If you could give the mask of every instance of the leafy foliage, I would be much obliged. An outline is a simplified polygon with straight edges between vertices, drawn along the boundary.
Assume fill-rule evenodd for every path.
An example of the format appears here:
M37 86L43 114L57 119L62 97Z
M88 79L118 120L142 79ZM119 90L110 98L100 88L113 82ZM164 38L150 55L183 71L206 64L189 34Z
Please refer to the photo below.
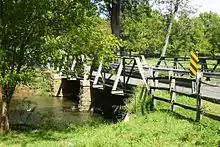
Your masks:
M58 13L57 11L56 16L51 16L52 20L56 20L62 16L63 16L63 20L61 20L61 25L63 21L67 24L59 26L56 25L51 28L55 28L58 30L65 30L61 32L52 31L45 38L46 43L45 46L47 48L51 48L55 51L61 51L59 52L53 53L52 57L55 59L60 56L61 52L64 52L64 54L73 56L78 57L76 56L84 55L88 57L92 60L98 60L96 61L104 60L106 61L112 58L113 56L112 48L118 48L119 43L115 37L111 34L110 30L106 21L100 18L96 14L95 8L92 4L86 3L86 6L83 2L77 1L70 1L72 2L67 2L61 5L57 4L60 7ZM64 11L68 8L68 12ZM73 10L69 8L75 9Z
M0 127L2 132L9 129L8 117L9 105L16 86L21 83L23 84L27 84L35 74L35 70L52 59L56 60L62 56L74 56L85 55L91 59L99 61L101 60L106 61L110 61L113 56L112 48L117 48L119 44L118 40L110 33L109 28L104 20L100 18L96 15L96 8L89 0L53 0L49 1L45 0L40 1L36 0L1 0L0 3L0 60L0 83L2 90L2 95L3 101L2 105L3 109L2 114L1 125Z
M36 0L30 0L15 1L10 0L6 1L1 1L1 12L0 35L0 58L1 62L0 69L0 81L4 92L7 86L11 91L8 96L11 96L16 85L21 82L24 83L30 80L29 76L33 75L32 71L35 66L41 64L41 61L43 61L50 51L43 48L42 47L43 42L42 38L45 34L47 27L47 19L45 16L47 12L48 3L45 1L40 2Z
M209 13L205 12L207 13L201 13L199 17L189 18L190 17L184 15L180 16L178 20L175 21L173 30L172 31L170 42L168 49L168 54L173 55L180 55L182 54L187 55L192 50L197 50L202 55L215 56L219 51L219 22L220 16L214 13L210 12Z
M137 2L133 1L123 1L121 21L122 19L122 35L123 45L126 51L133 51L133 52L157 54L160 53L164 43L165 35L167 32L170 16L174 9L173 1L166 0L164 1L159 1L156 3L160 9L157 11L153 10L149 3L150 2L142 1ZM192 16L195 12L195 7L188 4L188 0L183 1L178 1L179 7L177 14L173 22L173 27L172 27L168 45L167 48L167 55L177 56L180 55L189 55L190 50L197 50L202 55L215 56L219 51L219 38L220 27L219 22L220 15L210 12L201 13L198 17Z
M124 42L123 43L124 46L127 51L132 51L136 52L137 51L144 52L148 52L152 53L159 50L160 46L161 46L164 33L164 24L163 19L157 11L152 11L152 13L149 9L149 5L148 7L145 3L139 5L133 10L134 12L129 13L129 9L128 12L123 14L123 29L122 38Z
M218 14L210 12L206 12L201 14L200 13L199 20L200 20L202 24L201 27L203 28L204 34L204 35L206 39L209 44L209 46L207 46L206 51L204 49L203 54L210 53L213 55L219 52L220 42L220 24L220 16Z
M0 57L1 61L0 70L1 72L0 77L0 81L3 87L11 86L12 90L19 83L25 83L29 81L31 76L35 73L31 72L37 67L41 66L41 64L47 62L50 58L55 59L59 58L62 54L77 56L84 54L85 55L92 59L101 60L109 60L113 57L112 48L118 47L119 43L113 35L111 35L110 30L106 22L96 15L96 8L90 1L69 1L63 0L43 1L31 0L13 1L11 0L7 1L1 0L1 13L0 36Z

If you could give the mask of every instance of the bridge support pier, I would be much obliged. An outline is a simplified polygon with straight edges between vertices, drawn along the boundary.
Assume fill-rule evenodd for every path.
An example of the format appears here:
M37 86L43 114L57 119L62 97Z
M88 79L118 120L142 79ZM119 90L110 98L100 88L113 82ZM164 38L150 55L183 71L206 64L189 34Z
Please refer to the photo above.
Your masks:
M90 80L80 80L80 86L79 101L79 111L89 111L91 104L91 99L90 84Z
M63 96L62 93L62 87L61 89L62 83L62 78L56 75L53 75L52 78L52 87L51 85L52 89L52 96L57 97L58 97L61 96L59 97Z

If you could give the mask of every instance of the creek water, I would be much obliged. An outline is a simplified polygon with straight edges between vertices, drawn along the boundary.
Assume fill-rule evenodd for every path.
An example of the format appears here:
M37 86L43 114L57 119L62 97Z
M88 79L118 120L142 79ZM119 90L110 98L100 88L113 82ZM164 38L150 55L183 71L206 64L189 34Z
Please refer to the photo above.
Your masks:
M36 127L44 125L44 124L53 126L56 125L58 126L63 125L69 123L81 123L87 121L91 119L102 119L102 117L96 114L89 113L83 113L76 110L74 106L76 105L70 100L66 98L58 97L60 98L52 97L43 97L37 96L39 97L34 97L22 98L14 97L12 100L10 107L10 113L9 117L10 123L12 125L14 125L36 126Z

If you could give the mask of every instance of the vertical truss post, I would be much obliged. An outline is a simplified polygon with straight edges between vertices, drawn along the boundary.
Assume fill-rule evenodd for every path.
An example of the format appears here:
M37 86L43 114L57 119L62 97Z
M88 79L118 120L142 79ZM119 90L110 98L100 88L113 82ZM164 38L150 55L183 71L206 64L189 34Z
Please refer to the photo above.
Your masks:
M141 60L144 66L148 66L145 58L144 55L141 55Z
M135 66L136 62L137 61L133 60L133 64L128 77L125 84L127 85L131 76L133 70Z
M75 69L76 64L76 60L74 59L71 66L71 71L73 72Z
M178 69L178 63L177 65L178 61L178 58L176 57L174 57L174 62L173 67L174 69Z
M87 81L89 77L89 73L91 68L91 66L89 66L85 63L82 65L84 66L84 70L83 83L87 83L85 82Z
M116 78L113 85L112 92L113 94L113 91L116 91L118 83L120 79L120 76L122 72L123 66L123 60L121 57L120 62L120 64L118 69Z
M125 68L125 58L122 57L123 65L123 88L125 88L126 87L125 80L126 73Z
M102 65L103 65L102 60L99 65L98 70L95 77L93 84L93 87L97 87L98 85L98 81L100 76L101 78Z
M146 86L146 87L149 92L150 88L149 90L149 85L147 84L146 79L144 75L144 71L143 66L140 61L140 58L136 57L135 60L138 67L140 73L145 86Z

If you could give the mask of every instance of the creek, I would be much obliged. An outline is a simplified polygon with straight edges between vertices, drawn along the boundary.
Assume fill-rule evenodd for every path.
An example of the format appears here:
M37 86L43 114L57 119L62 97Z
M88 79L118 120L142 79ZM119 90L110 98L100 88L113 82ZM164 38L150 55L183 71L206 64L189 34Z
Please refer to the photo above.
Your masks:
M55 126L60 126L65 125L69 123L74 123L78 124L87 121L91 119L102 119L102 117L96 114L91 113L87 112L88 113L77 111L74 106L75 106L74 102L66 98L60 97L56 98L56 97L35 96L35 97L22 98L14 97L12 100L10 107L10 111L9 118L11 127L12 126L18 126L41 127L42 125Z

